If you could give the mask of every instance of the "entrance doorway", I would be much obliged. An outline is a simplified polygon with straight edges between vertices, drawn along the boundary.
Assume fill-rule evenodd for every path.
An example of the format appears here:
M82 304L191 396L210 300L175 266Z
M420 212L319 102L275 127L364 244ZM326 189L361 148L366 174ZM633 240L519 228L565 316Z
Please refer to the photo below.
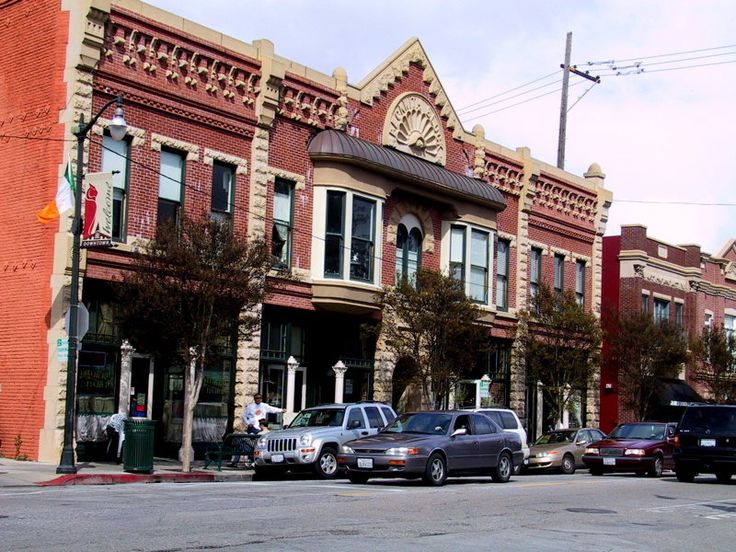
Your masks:
M153 395L154 391L154 363L152 358L146 356L134 355L131 368L130 399L130 403L128 415L132 417L152 418Z

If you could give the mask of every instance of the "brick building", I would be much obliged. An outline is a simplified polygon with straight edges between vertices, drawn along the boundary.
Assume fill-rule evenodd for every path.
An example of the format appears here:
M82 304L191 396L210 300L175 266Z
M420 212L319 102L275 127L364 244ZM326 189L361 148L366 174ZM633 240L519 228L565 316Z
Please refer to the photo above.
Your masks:
M293 410L343 397L345 401L364 399L401 400L401 389L392 389L395 364L378 340L366 340L360 327L381 319L373 298L377 291L420 266L452 272L464 281L468 293L484 310L494 351L479 361L469 383L491 377L488 401L515 408L526 421L533 437L543 424L539 389L527 386L523 368L512 353L518 312L527 307L530 293L542 282L575 290L584 307L599 313L601 296L602 238L612 197L596 164L581 178L533 158L528 148L509 149L485 139L482 127L464 130L419 41L412 38L355 85L340 67L328 76L279 56L268 39L245 43L135 0L100 0L16 2L0 1L0 18L18 31L0 37L0 56L8 62L0 86L0 181L2 218L0 300L0 452L12 455L15 437L23 440L18 450L33 458L57 461L65 409L64 312L68 309L71 212L49 225L40 225L32 215L53 197L68 156L77 156L72 130L81 113L87 120L117 94L123 94L129 135L120 143L108 135L111 113L104 112L85 143L86 173L113 172L113 247L82 251L81 298L91 317L79 354L76 437L81 449L92 448L112 412L135 412L157 419L157 453L176 450L181 421L183 368L162 366L132 348L115 324L114 283L137 241L151 237L160 219L204 212L231 219L238 228L271 241L274 258L295 277L265 301L260 336L223 348L220 368L208 371L195 415L195 442L213 441L238 422L243 406L258 389L269 402ZM598 423L597 380L580 395L581 423Z
M702 333L703 328L718 326L730 330L736 329L736 250L731 239L716 256L703 252L698 245L672 245L648 236L646 227L641 225L622 225L620 236L608 236L603 239L603 303L606 308L615 308L622 314L635 311L650 312L656 320L666 320L680 326L689 337L696 337ZM708 397L706 391L694 381L690 367L683 366L678 379L663 381L660 395L659 416L675 420L679 419L682 409L675 404ZM632 421L632 415L623 409L617 390L618 366L609 363L602 366L601 375L600 426L603 431L609 431L619 422Z

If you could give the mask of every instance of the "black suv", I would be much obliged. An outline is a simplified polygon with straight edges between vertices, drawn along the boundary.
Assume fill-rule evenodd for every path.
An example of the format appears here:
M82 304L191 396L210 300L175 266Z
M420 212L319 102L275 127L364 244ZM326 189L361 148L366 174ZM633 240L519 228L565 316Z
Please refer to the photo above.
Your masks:
M714 473L719 482L726 483L736 471L736 405L690 405L685 410L674 439L675 450L673 454L677 479L683 482L692 482L698 473Z

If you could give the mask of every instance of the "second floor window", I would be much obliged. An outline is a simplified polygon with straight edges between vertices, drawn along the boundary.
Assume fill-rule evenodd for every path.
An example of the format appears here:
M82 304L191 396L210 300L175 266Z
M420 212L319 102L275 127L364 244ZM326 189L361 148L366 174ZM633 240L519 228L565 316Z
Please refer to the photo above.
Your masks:
M647 294L642 294L641 299L641 312L645 314L649 313L649 295Z
M451 229L450 257L450 274L454 279L465 282L465 227L453 226Z
M654 301L654 318L656 322L669 321L669 301L661 299L655 298Z
M564 256L560 254L554 254L554 290L561 294L564 289Z
M532 248L530 252L530 299L532 300L537 296L541 282L542 262L542 250L538 248Z
M575 290L576 300L578 304L582 307L584 307L585 299L585 261L578 260L576 263L576 277Z
M508 310L508 287L509 265L509 261L510 241L499 238L497 247L496 288L496 305L498 309L504 311Z
M396 282L397 284L403 281L409 282L413 286L415 283L415 276L420 264L422 236L421 232L418 227L413 227L409 231L405 224L399 224L397 229L396 252Z
M183 154L177 152L161 149L161 163L159 179L158 224L162 224L166 222L172 222L177 225L179 220L183 195L183 191L185 159Z
M273 215L272 246L271 251L276 268L290 268L292 241L293 194L294 187L292 182L283 179L277 178L275 182L273 201Z
M455 225L451 227L450 246L450 275L454 278L465 283L466 294L475 302L487 304L489 299L488 288L488 282L490 251L490 232L470 228L463 226Z
M350 280L373 281L373 274L374 235L375 229L375 202L355 195L352 204L352 235L350 255Z
M129 144L126 140L115 141L110 136L104 135L102 143L103 147L101 165L101 172L112 172L113 192L113 221L112 238L117 241L125 241L126 224L129 164L128 166Z
M234 171L232 166L217 162L213 162L213 167L211 205L212 213L221 218L225 218L233 213L234 191Z
M733 339L736 334L734 333L736 329L736 317L731 315L725 315L724 320L724 331L729 339Z
M681 303L675 303L675 324L682 329L684 320L683 319L684 309L684 305Z

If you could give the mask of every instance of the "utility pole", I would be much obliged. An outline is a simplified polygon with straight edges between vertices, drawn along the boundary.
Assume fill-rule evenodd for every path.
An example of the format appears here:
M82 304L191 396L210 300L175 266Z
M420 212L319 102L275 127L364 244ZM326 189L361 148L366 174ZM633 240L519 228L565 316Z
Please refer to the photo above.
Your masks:
M578 70L576 66L570 66L571 51L572 33L568 31L567 36L565 58L565 62L559 66L563 69L563 80L561 102L559 131L558 142L558 147L557 168L564 169L566 135L566 126L568 107L568 99L569 77L570 73L580 76L595 83L600 83L600 77L596 76L592 76L585 72ZM572 107L585 95L586 91L573 105Z
M565 59L563 69L563 78L561 102L559 131L558 140L557 168L564 169L566 130L567 109L568 97L568 91L571 55L572 32L568 32L566 40Z

